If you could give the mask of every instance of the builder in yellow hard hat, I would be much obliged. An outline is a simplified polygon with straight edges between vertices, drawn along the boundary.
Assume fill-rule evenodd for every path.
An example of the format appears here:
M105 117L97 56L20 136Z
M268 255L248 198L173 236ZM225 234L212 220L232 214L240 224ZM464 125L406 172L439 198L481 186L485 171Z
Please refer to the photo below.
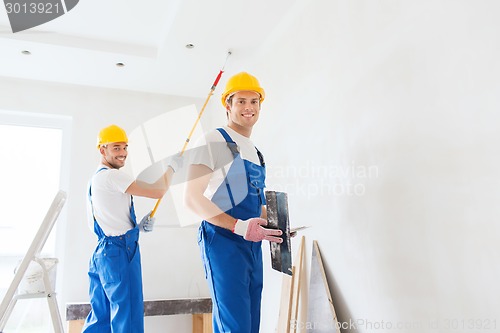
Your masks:
M265 165L263 156L250 139L253 127L258 120L265 93L258 80L248 73L242 72L230 77L222 95L222 103L227 113L227 126L215 130L207 134L205 138L208 149L199 151L193 157L189 169L189 179L185 199L187 205L203 219L199 232L199 242L213 303L213 332L255 333L259 331L261 299L263 276L261 241L266 240L281 243L281 231L263 228L267 223L266 219L264 188L265 184ZM223 165L229 160L233 160L229 166Z
M154 219L148 214L137 224L132 195L157 199L162 198L168 189L172 175L179 166L179 159L169 166L163 175L153 184L148 184L138 181L119 169L124 166L128 153L128 140L125 130L115 125L111 125L99 131L97 147L101 156L100 164L90 182L88 190L88 207L90 227L98 236L98 244L90 261L89 270L91 311L86 319L83 333L144 332L144 316L140 251L138 244L139 232L153 231Z

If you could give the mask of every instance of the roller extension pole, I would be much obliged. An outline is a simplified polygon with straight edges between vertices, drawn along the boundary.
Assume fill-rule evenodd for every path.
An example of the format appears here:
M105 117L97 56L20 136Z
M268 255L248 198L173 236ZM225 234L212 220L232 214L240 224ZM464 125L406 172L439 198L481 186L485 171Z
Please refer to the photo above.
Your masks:
M186 149L188 145L196 127L197 126L206 107L217 86L218 83L224 71L225 66L229 57L233 53L230 51L228 51L224 64L216 78L214 82L198 115L196 120L191 129L185 141L179 156L182 156ZM161 201L161 198L157 200L157 201L150 215L150 218L154 216Z

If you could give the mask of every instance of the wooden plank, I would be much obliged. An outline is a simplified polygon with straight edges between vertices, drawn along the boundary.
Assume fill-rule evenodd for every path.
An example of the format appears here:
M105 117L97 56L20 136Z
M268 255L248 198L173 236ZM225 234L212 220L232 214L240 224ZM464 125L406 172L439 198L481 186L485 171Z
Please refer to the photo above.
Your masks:
M300 297L301 277L303 273L303 260L305 244L305 237L302 236L301 241L295 260L296 265L292 266L292 276L286 275L283 276L282 285L282 289L278 321L277 330L278 333L286 333L295 332L297 325L296 325L298 314L298 305Z
M266 194L267 219L268 223L267 227L282 230L283 234L282 237L284 241L280 244L271 242L270 245L272 268L285 274L292 275L291 247L290 236L290 232L288 210L288 203L287 194L283 192L270 191L266 191L265 196Z
M195 333L211 333L212 331L212 315L208 313L203 313L205 314L193 314L192 320L193 322L193 327L192 332Z
M291 305L290 323L297 323L298 315L298 311L300 295L301 279L303 271L303 261L305 244L305 238L306 237L302 236L300 245L295 258L295 264L292 268L293 272L293 277L291 295L292 300ZM295 333L296 331L297 325L292 325L290 332Z
M82 332L85 320L72 320L68 322L68 333L80 333Z
M213 322L211 313L205 313L203 314L202 314L204 319L203 324L204 322L203 329L203 333L211 333L213 332L213 328L212 324Z
M282 282L281 295L279 312L277 328L276 333L288 333L290 329L291 308L292 296L291 292L292 286L292 280L293 272L292 276L288 275L283 275ZM295 269L292 267L292 271Z
M192 332L195 333L212 333L212 315L209 313L196 313L192 315L192 321L193 325ZM80 333L82 332L85 320L72 320L68 322L68 333Z
M340 333L339 324L338 326L337 318L333 304L333 300L331 295L326 276L317 241L313 241L313 247L311 265L311 271L310 284L308 296L308 309L307 332L323 333L332 332Z
M210 298L197 298L195 299L178 299L146 301L144 303L145 316L177 315L178 314L195 314L212 313L212 303Z
M207 313L211 313L212 309L212 303L210 298L195 298L193 299L179 299L157 300L148 300L144 301L144 308L145 316L154 316L169 315L186 314ZM69 321L85 319L90 311L91 308L89 303L68 303L66 306L66 320Z

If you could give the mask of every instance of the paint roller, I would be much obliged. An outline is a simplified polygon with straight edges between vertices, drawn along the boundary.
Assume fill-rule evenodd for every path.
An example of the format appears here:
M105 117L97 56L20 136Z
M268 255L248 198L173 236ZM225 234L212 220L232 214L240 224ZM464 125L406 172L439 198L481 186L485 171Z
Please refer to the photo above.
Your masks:
M209 92L203 105L186 139L179 155L181 157L184 153L196 128L207 105L216 88L218 83L221 78L224 71L225 66L229 57L232 53L232 51L228 50L226 58L224 64L211 87ZM151 219L155 214L161 201L161 199L158 199L150 215ZM148 151L150 149L148 143Z

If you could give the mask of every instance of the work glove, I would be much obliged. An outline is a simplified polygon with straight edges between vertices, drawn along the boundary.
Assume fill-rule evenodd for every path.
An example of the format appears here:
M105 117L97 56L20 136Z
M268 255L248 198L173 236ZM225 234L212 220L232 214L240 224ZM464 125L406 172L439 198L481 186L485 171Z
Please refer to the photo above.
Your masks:
M251 218L247 220L242 220L238 219L235 223L234 229L234 233L244 237L245 240L254 242L258 242L263 240L267 240L271 242L281 243L284 240L280 237L274 237L277 236L282 236L282 230L272 229L268 229L261 226L267 226L267 220L260 218Z
M169 165L175 171L173 172L177 172L183 166L183 162L184 158L179 154L177 154L172 157L172 158Z
M153 231L155 220L157 218L149 216L151 215L151 210L148 214L143 217L138 226L140 231L145 232L149 232Z

